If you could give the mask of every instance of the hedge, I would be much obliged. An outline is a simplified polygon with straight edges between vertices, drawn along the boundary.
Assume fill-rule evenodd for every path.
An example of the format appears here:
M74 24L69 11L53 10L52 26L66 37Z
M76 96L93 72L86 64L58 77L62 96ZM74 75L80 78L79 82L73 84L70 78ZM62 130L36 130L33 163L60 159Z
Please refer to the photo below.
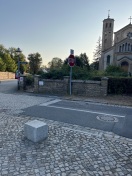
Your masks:
M132 94L132 78L115 78L109 77L108 82L108 94Z

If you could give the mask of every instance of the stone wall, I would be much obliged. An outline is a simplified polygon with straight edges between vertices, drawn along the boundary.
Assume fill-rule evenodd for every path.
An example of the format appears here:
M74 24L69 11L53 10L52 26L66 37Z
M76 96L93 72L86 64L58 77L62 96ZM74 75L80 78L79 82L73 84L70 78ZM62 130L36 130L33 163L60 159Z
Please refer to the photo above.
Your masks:
M0 80L9 79L15 79L15 73L9 72L0 72Z
M107 95L108 79L109 78L102 78L101 81L92 81L72 80L72 95L87 96L85 97L95 96L93 97L101 96L105 96ZM69 79L67 77L63 80L51 80L46 79L40 80L38 76L36 76L34 80L34 92L42 93L46 94L59 95L69 95Z
M39 85L38 88L38 92L47 94L62 95L66 95L68 92L68 81L62 80L52 80L51 80L44 79L40 81L43 81L43 86L42 86L38 84ZM37 88L36 91L37 93ZM34 86L35 88L35 85Z
M101 82L99 81L87 81L77 80L73 80L72 83L72 94L82 96L86 95L84 96L99 96L101 93Z

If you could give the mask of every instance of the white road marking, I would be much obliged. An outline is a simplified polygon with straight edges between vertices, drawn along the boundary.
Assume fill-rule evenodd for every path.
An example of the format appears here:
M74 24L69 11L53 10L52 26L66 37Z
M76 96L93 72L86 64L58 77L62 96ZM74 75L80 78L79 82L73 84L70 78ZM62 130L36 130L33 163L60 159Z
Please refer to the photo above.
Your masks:
M51 106L47 106L47 107L59 109L69 110L74 111L83 112L95 114L108 115L114 116L117 117L123 117L124 119L125 116L118 115L112 114L103 113L94 111L90 111L78 109L68 108L63 107ZM61 101L61 100L60 99L60 101ZM58 102L58 101L57 100L57 102Z
M48 105L56 103L61 101L63 100L58 99L54 99L56 100L49 101L39 105L42 106L48 106Z

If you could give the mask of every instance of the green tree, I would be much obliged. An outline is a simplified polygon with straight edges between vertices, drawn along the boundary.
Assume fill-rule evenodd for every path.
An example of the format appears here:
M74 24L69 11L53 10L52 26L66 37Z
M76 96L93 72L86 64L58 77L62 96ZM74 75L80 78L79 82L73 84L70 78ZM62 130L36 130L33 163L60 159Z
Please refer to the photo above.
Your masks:
M11 58L9 53L7 49L2 45L0 45L0 56L2 60L1 61L1 70L6 71L15 72L16 70L16 65L13 59Z
M13 60L14 60L18 68L18 57L19 57L19 61L22 62L26 62L26 58L24 54L23 53L19 53L19 56L18 55L16 52L17 49L13 47L12 47L8 49L8 52ZM23 73L27 71L28 69L28 65L26 64L20 64L20 72Z
M75 64L78 68L79 67L83 68L83 62L81 58L79 57L81 56L75 56Z
M2 72L6 71L6 64L4 63L2 58L0 58L0 71L4 71Z
M85 54L87 53L81 53L80 56L81 62L82 60L83 68L87 68L85 69L90 70L89 59L87 55Z
M0 46L0 57L3 58L4 54L8 53L8 51L1 43Z
M8 50L9 55L10 53L11 59L12 57L15 61L15 59L17 55L16 51L17 49L13 47L10 47Z
M63 62L60 58L56 57L54 58L53 58L51 62L48 63L48 66L50 70L57 70L61 68L63 64Z
M37 74L38 70L39 71L42 61L41 55L39 53L35 53L33 54L29 54L28 57L29 62L30 72L33 74Z
M5 53L3 56L3 60L2 58L3 61L6 65L6 71L13 72L15 72L17 68L17 67L14 60L11 58L9 54Z

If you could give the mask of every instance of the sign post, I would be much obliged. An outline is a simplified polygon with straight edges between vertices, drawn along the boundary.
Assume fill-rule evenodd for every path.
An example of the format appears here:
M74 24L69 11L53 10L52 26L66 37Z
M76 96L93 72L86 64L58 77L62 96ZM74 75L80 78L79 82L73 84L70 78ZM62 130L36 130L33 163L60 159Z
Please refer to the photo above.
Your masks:
M71 86L72 80L72 68L75 64L74 51L75 50L71 50L70 52L70 56L68 58L68 63L70 67L70 96L72 93L71 88L72 90Z

